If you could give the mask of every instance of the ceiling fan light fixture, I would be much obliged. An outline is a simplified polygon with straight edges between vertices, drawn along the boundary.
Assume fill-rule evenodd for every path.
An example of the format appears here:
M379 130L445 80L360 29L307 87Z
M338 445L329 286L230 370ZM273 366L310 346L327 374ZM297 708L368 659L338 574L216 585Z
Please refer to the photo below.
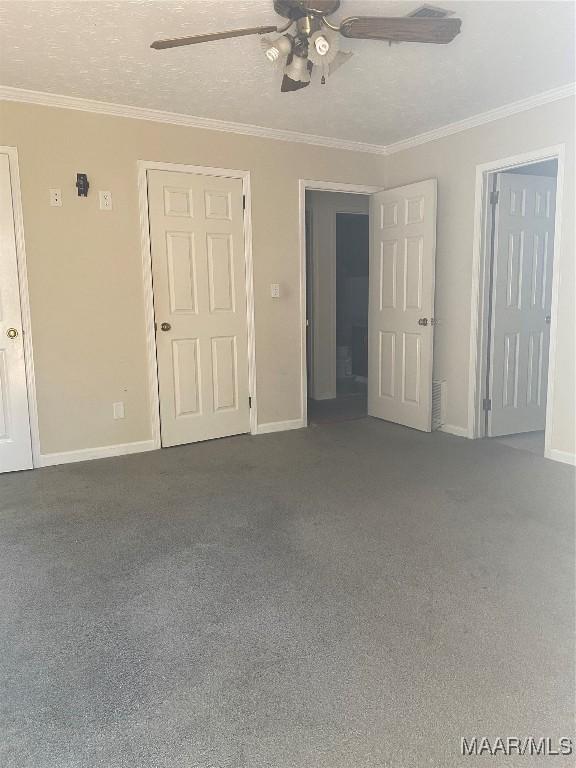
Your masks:
M154 41L150 46L154 49L165 49L255 35L279 34L276 39L264 38L261 43L264 55L272 64L283 68L282 92L298 90L310 84L312 69L317 66L320 76L320 81L323 85L329 76L351 58L352 53L340 51L342 39L375 40L391 43L399 42L436 44L449 44L461 32L462 19L450 18L453 12L427 4L418 8L407 16L352 16L333 24L327 19L340 8L340 0L272 0L276 12L288 21L282 26L261 26L191 35Z
M331 46L329 42L324 35L321 34L315 37L314 46L319 56L325 56L329 51Z
M310 81L310 72L308 66L308 59L295 55L294 54L291 61L286 66L284 71L285 75L296 82L309 83Z
M311 62L316 66L328 66L336 57L340 47L340 43L339 34L324 26L322 28L313 33L309 40L309 57Z
M308 59L294 54L284 68L284 75L281 89L283 92L297 90L310 85L310 69Z
M266 58L272 63L276 63L281 56L284 57L288 56L292 51L292 40L290 36L286 35L283 35L274 41L267 38L262 39L262 44Z

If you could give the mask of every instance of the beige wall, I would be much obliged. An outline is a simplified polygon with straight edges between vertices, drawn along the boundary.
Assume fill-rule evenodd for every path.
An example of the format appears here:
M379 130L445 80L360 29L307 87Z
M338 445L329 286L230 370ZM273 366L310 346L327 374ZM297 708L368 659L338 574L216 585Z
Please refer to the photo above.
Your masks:
M148 399L137 179L137 161L142 159L247 170L251 171L258 406L260 423L297 419L301 416L300 387L301 342L299 276L298 178L307 178L384 186L384 157L351 152L39 106L2 102L0 106L0 145L16 146L19 154L42 454L150 439L151 435ZM88 199L78 199L74 185L77 172L87 172L91 185ZM113 212L103 212L98 209L98 189L113 192ZM49 208L48 188L62 188L64 207ZM126 419L112 420L112 402L120 400L126 402ZM273 282L281 283L282 299L271 300L269 286Z
M558 311L558 343L554 383L554 409L551 426L551 448L571 454L575 452L575 365L576 331L575 322L574 163L574 99L566 99L391 155L386 158L387 187L393 187L432 177L438 178L438 213L435 314L440 324L435 328L434 377L447 379L447 423L465 429L468 423L468 372L470 349L470 314L476 165L558 144L565 144L566 154L565 190L562 211L562 239L554 266L561 274Z
M250 170L252 175L257 375L257 389L260 424L300 418L300 388L301 334L299 308L298 178L304 178L391 187L431 177L438 178L438 236L436 295L435 376L448 379L448 423L466 430L468 423L468 382L475 174L477 164L559 143L566 144L566 186L563 207L563 235L556 266L561 272L557 366L554 383L556 407L551 424L552 448L574 454L575 330L574 305L574 100L564 100L389 156L383 157L74 111L5 102L0 104L0 145L17 146L19 154L30 291L42 453L49 453L150 439L136 162L140 159ZM91 193L87 199L77 199L73 185L78 171L89 173ZM112 190L114 211L99 212L97 190ZM48 206L48 188L62 187L64 206L59 209ZM112 420L112 402L125 400L126 419ZM283 298L272 301L268 285L279 281Z
M310 264L308 290L312 292L311 335L312 343L308 390L313 399L327 399L336 397L336 213L369 213L370 198L364 195L336 193L318 191L306 193L306 206L311 215L312 233L312 250Z

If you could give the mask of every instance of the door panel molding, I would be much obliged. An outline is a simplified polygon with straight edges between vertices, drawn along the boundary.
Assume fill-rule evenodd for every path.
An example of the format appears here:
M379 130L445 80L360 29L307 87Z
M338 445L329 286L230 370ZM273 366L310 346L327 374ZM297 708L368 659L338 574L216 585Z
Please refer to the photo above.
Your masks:
M554 209L556 178L535 175L498 173L496 178L499 199L494 212L492 270L492 284L490 318L490 332L489 389L483 395L492 403L487 415L488 436L494 436L544 430L546 390L541 384L547 373L549 340L549 327L545 320L550 311L550 275L543 272L542 246L547 239L552 246L554 239ZM546 268L551 273L554 264L549 258ZM540 197L548 202L541 211Z
M558 166L556 181L556 209L554 221L554 252L547 255L553 260L550 337L548 363L545 445L545 457L555 460L573 462L565 458L560 451L551 448L550 443L552 416L555 407L554 382L556 363L558 300L561 264L556 255L561 252L562 234L562 218L565 180L565 144L559 144L524 153L501 158L476 166L475 202L472 275L468 407L467 438L484 437L484 423L482 403L485 372L486 340L486 324L488 244L490 239L489 182L493 175L520 166L548 160L557 160Z
M149 220L148 184L147 179L148 170L166 171L241 180L242 184L242 192L245 200L244 223L245 282L246 298L248 365L248 385L251 399L250 420L250 434L258 433L258 405L256 379L253 260L252 249L251 188L250 171L141 160L138 163L138 183L145 321L148 368L148 385L150 418L153 448L161 449L160 410L154 305L152 277L152 253ZM211 201L212 218L225 220L229 214L226 207L229 203L223 198ZM182 215L189 215L189 211L183 210ZM191 204L189 200L186 208L190 208ZM199 392L200 399L203 393Z
M27 390L29 419L33 468L42 467L35 375L31 316L25 241L18 154L17 148L10 146L0 146L0 154L6 155L8 159L12 197L12 206L16 251L16 257L19 287L22 329Z
M370 286L368 334L368 415L424 431L431 431L432 399L433 333L434 300L436 233L437 179L429 179L374 194L371 198L370 250ZM384 274L386 252L399 256L393 259L393 266ZM394 295L383 300L387 282Z

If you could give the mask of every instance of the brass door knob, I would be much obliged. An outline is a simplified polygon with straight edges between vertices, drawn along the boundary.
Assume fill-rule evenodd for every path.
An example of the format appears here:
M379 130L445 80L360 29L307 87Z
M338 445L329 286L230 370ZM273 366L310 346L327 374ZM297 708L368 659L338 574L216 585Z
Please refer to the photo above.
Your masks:
M428 319L426 318L421 318L418 320L418 324L422 326L427 326L428 324Z
M164 332L171 330L171 324L167 322L163 322L160 327L162 331L166 331Z
M7 336L11 339L15 339L18 335L18 331L17 329L12 327L7 330Z

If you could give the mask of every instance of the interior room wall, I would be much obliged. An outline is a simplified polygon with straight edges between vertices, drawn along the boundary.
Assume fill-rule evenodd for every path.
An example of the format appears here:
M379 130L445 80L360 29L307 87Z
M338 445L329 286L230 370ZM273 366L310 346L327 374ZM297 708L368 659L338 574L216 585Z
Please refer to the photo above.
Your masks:
M477 165L561 144L565 145L565 169L561 240L557 248L555 268L559 273L556 367L552 381L554 406L550 425L550 446L559 458L572 459L576 451L575 356L576 345L574 232L575 228L574 170L574 98L565 99L392 154L387 158L386 173L388 188L432 177L438 178L438 212L435 315L438 323L435 328L434 377L447 380L447 423L462 435L468 432L468 408L473 238L475 206L475 178Z
M50 107L5 101L0 103L0 144L18 148L29 279L41 449L43 454L142 441L151 438L142 277L142 266L136 161L149 160L251 171L258 417L260 425L301 419L301 330L300 317L299 178L309 178L384 186L384 158L369 154ZM78 198L74 186L77 172L87 172L91 186L88 198ZM112 192L113 211L99 211L98 189ZM57 209L49 205L49 188L62 188L63 207ZM125 401L125 419L112 419L112 402ZM281 299L270 298L270 283L280 283Z
M565 174L562 237L554 267L559 270L558 337L550 445L559 456L575 456L575 354L576 344L574 244L574 99L565 99L389 155L385 157L15 102L0 102L0 145L18 147L30 289L32 324L42 453L49 453L148 440L151 436L148 396L136 162L140 159L250 170L252 175L257 377L259 423L291 422L300 419L301 354L298 178L392 187L431 177L438 178L438 229L436 286L435 377L448 380L447 423L462 434L467 434L470 345L470 314L476 165L558 144L565 144ZM74 183L77 172L87 172L92 186L88 199L77 199ZM97 190L112 191L113 211L99 211ZM49 207L48 189L62 188L63 208ZM112 403L122 399L126 405L126 419L112 420ZM281 284L281 300L270 299L270 286L274 281Z
M309 392L311 397L316 400L336 398L336 213L369 213L369 196L362 195L315 191L306 193L306 204L311 216L312 228L312 251L308 279L311 283L312 302L311 329L311 369L309 373Z

